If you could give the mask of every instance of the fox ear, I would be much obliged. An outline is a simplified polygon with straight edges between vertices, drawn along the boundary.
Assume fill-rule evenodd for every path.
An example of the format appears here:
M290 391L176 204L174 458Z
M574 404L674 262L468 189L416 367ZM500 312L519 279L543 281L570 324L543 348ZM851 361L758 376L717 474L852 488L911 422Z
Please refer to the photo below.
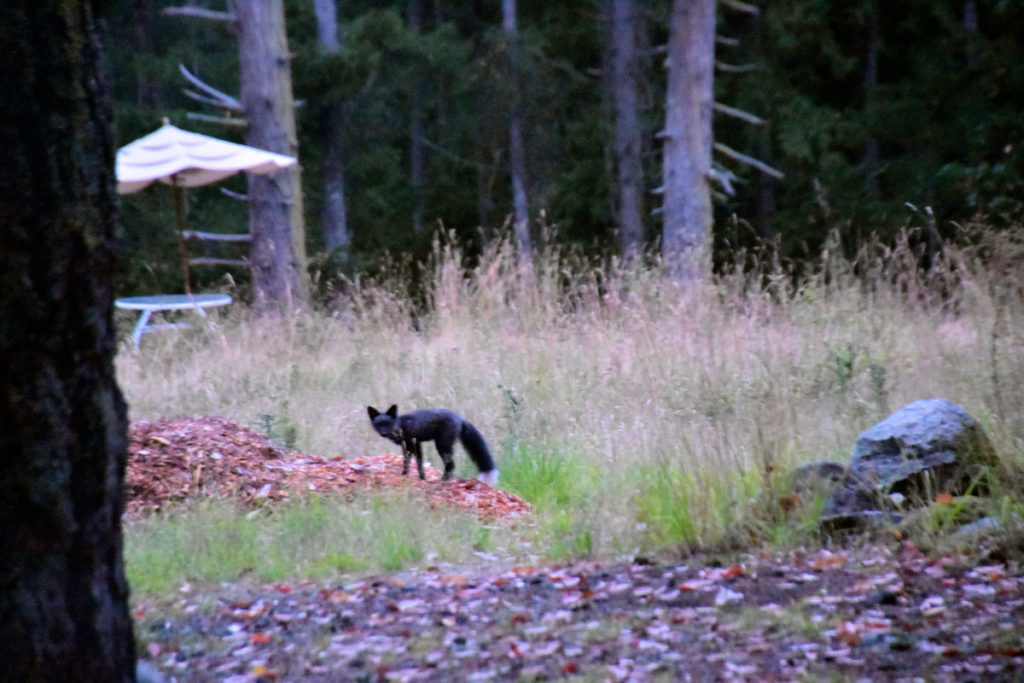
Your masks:
M376 419L380 414L378 410L371 406L368 406L367 409L369 417L372 420Z
M392 404L385 413L392 418L397 418L397 413L398 409L396 404Z

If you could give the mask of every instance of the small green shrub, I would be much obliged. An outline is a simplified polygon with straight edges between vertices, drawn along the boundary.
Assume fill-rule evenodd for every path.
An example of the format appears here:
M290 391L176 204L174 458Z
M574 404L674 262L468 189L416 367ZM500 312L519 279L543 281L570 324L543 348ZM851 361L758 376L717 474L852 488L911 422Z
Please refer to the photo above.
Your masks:
M523 498L537 508L562 508L580 501L593 489L597 476L592 465L581 458L564 452L534 448L518 448L510 456L503 459L501 466L501 486Z
M693 476L689 476L678 467L648 468L640 474L642 488L637 500L638 516L648 535L656 545L674 545L684 547L695 547L700 541L699 523L697 503L700 495L697 482Z

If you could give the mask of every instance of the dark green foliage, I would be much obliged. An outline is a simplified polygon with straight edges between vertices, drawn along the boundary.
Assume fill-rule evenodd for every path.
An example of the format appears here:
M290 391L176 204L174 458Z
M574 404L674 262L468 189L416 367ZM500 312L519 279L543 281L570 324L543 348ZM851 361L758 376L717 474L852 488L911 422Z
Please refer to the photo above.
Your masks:
M733 175L736 193L715 206L717 262L728 262L734 249L772 243L786 259L815 259L830 232L849 255L872 234L887 240L908 226L920 228L921 241L952 237L957 224L982 216L996 226L1019 225L1024 212L1024 13L1018 3L998 0L856 0L763 0L759 18L720 7L718 32L739 44L718 44L716 60L729 65L752 65L753 70L716 72L716 100L763 117L768 125L756 126L716 113L715 139L786 173L781 182L717 154L719 169ZM322 199L321 156L329 135L340 141L345 167L347 217L353 240L348 275L374 269L385 251L426 259L434 232L441 225L474 248L501 232L511 211L507 142L508 115L517 99L523 113L530 206L545 213L546 237L606 253L615 249L615 189L603 1L519 2L520 50L508 49L497 3L426 2L422 31L409 26L406 2L339 1L340 50L328 55L319 48L312 0L288 0L287 16L296 100L301 101L299 133L310 253L317 269L335 269L323 250L319 214ZM222 23L163 16L154 0L120 0L111 14L111 65L120 145L154 129L164 115L180 126L236 140L242 132L187 120L186 110L216 113L183 97L179 62L224 92L237 95L237 44ZM171 291L177 282L169 197L153 187L122 201L124 240L129 259L121 280L122 291ZM664 126L664 57L669 1L649 0L643 7L641 98L646 190L661 185L659 130ZM188 223L199 229L244 233L248 222L245 207L212 188L189 192ZM410 179L410 132L414 102L422 113L426 167L421 234L413 233L414 192ZM224 269L196 270L200 286L217 283ZM647 237L660 235L660 218L647 215ZM328 125L326 111L340 107L342 125ZM244 192L243 177L226 184ZM657 208L659 197L649 194L648 208ZM977 27L964 10L974 7Z

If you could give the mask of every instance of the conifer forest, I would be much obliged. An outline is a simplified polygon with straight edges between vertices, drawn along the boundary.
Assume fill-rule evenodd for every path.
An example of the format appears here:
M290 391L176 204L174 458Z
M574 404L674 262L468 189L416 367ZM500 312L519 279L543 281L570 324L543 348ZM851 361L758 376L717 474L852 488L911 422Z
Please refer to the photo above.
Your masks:
M521 254L544 245L570 246L596 258L652 256L708 238L718 269L754 252L797 265L817 258L829 243L852 255L864 242L907 236L925 256L946 241L970 240L979 229L1016 227L1024 214L1024 7L1016 0L764 0L754 3L731 0L594 0L481 2L477 0L285 0L283 6L301 182L297 248L315 284L375 271L388 258L423 260L439 233L453 234L471 253L496 238L513 238ZM105 34L119 147L157 128L164 117L184 128L242 143L248 121L240 102L240 36L228 1L116 0L106 14ZM122 293L174 291L179 287L170 196L153 190L122 198ZM246 195L245 176L188 192L186 222L197 230L245 234L249 218L244 203L224 192ZM245 268L196 267L199 284L248 281ZM237 244L194 244L193 256L236 257ZM668 221L690 224L696 235L675 235ZM697 185L687 185L684 171L692 166ZM692 204L703 190L711 205Z

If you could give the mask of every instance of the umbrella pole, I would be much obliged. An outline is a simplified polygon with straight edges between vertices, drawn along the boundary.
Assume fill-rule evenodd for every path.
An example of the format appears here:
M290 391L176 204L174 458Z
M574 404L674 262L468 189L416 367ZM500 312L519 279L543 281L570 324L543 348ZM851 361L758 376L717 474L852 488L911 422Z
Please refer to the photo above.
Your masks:
M185 293L191 295L189 271L189 267L188 248L184 233L185 228L184 223L184 189L178 185L176 177L172 176L172 189L175 220L178 237L178 248Z

